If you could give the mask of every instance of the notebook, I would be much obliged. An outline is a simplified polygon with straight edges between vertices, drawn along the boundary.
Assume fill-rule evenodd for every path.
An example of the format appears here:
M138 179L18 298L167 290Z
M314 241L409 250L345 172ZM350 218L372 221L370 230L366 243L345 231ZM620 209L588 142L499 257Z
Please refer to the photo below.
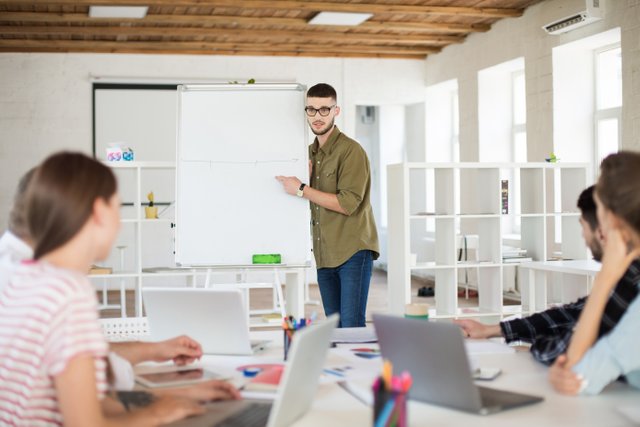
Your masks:
M169 339L182 335L187 335L200 343L204 354L233 355L248 355L265 348L268 342L250 342L248 319L241 292L237 290L226 290L195 288L142 288L143 301L148 320L152 340L157 341Z
M483 415L542 401L541 397L476 386L473 381L472 374L462 335L458 326L450 323L426 322L422 320L409 319L393 316L373 314L373 318L382 356L393 363L394 370L410 372L413 378L413 385L409 393L411 399L436 404Z
M339 315L331 315L325 322L312 325L296 332L280 385L273 404L262 401L248 400L212 403L207 405L207 413L201 416L182 420L171 425L175 427L229 427L233 426L254 427L287 427L304 415L312 403L330 344L330 336L337 324Z

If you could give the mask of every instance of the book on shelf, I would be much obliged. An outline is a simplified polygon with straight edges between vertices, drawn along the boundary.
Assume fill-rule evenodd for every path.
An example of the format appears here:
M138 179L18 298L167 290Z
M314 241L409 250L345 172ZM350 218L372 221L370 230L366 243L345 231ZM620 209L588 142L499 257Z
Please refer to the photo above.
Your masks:
M519 257L528 255L527 254L527 250L525 249L512 247L504 246L502 249L502 254L503 258Z
M530 257L523 256L519 256L517 257L512 257L504 258L503 256L503 263L518 263L527 262L531 262L534 260Z
M504 214L508 214L509 212L509 194L508 187L509 181L507 180L501 180L501 213Z
M112 274L112 268L110 267L106 267L94 265L92 265L88 273L90 275L108 274Z

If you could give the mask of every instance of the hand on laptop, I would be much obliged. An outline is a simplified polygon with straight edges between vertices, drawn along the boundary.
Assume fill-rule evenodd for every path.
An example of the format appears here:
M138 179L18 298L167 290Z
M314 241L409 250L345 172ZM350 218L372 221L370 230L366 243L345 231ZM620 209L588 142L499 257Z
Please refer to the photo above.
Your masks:
M208 381L184 387L170 388L162 390L156 390L156 393L185 397L196 401L205 402L220 400L236 400L241 399L240 392L231 384L225 381L215 380Z
M560 355L549 369L549 380L555 390L563 394L570 395L575 395L579 393L582 387L583 380L575 373L571 369L568 364L568 361L566 355Z
M180 397L167 395L159 398L147 407L139 411L142 415L143 412L148 414L155 420L158 425L168 424L190 416L203 414L205 410L204 406L193 400Z
M454 323L458 325L462 330L464 338L480 339L484 339L492 337L499 337L502 335L501 330L499 325L485 325L479 322L473 320L467 319L462 319L458 320L454 320Z
M181 336L167 340L158 342L154 344L155 349L153 360L159 362L170 360L173 360L176 365L181 366L191 363L198 359L202 356L202 349L199 343L188 336L183 335Z

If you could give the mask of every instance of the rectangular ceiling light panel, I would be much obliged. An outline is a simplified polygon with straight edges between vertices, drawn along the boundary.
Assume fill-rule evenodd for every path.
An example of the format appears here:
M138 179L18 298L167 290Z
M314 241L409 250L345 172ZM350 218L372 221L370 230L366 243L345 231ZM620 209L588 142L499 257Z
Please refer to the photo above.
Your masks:
M320 12L309 21L309 24L314 25L328 25L351 26L356 26L364 22L374 15L371 13L357 13L335 12Z

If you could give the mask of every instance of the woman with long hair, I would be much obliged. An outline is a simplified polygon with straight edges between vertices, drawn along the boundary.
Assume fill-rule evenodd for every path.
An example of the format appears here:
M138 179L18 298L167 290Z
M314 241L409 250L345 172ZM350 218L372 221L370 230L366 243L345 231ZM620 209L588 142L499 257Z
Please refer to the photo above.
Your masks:
M606 157L601 164L601 174L597 182L595 197L598 219L604 238L604 252L601 271L595 277L591 293L578 322L566 355L560 356L550 370L549 377L554 388L563 394L597 394L609 383L624 375L630 385L640 388L640 341L637 334L640 329L640 297L636 297L612 332L597 340L599 326L603 318L604 307L618 281L624 276L629 286L640 286L640 153L624 151Z
M108 167L82 154L63 152L51 156L38 167L28 187L25 198L27 223L34 245L34 260L19 265L0 295L0 424L27 426L37 425L94 426L124 425L151 426L168 423L205 410L195 401L174 397L161 397L147 407L134 412L126 412L122 406L108 395L107 360L108 347L98 322L96 293L85 275L93 263L106 258L119 230L120 223L119 212L120 206L115 177Z

